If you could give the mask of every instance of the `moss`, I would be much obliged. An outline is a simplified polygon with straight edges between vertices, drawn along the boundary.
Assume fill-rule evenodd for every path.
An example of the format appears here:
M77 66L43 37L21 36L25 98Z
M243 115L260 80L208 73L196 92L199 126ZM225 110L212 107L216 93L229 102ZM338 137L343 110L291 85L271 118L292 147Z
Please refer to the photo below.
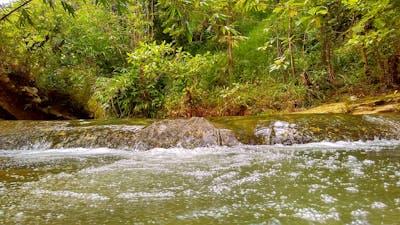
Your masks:
M400 118L395 115L389 115L373 117L367 117L358 115L338 114L288 114L284 115L257 116L247 117L230 117L210 118L211 121L220 127L230 129L236 134L239 141L248 144L260 143L259 137L254 134L257 127L271 127L271 124L276 121L284 121L295 125L296 130L304 136L309 136L311 141L316 142L326 140L332 141L361 140L372 140L375 138L396 138L398 135L398 128L400 125Z

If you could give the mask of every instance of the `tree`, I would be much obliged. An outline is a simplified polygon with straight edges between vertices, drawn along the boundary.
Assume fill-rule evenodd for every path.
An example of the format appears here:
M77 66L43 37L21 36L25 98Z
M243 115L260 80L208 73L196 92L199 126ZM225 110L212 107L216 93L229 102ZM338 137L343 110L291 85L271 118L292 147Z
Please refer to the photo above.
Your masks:
M274 63L271 67L270 71L281 70L282 68L286 71L286 57L288 57L291 71L292 78L296 78L296 72L295 47L296 34L294 32L294 24L293 19L297 16L299 12L298 8L303 5L295 0L290 0L285 2L277 1L274 2L274 10L272 11L276 19L276 23L272 26L276 37L272 39L271 38L269 43L276 42L276 46L277 57ZM281 37L280 30L279 26L286 26L286 29L282 29L286 33L286 37ZM269 44L261 49L266 49L272 47L274 47ZM284 53L282 44L285 44L286 49ZM280 21L283 24L279 24Z
M327 1L320 1L316 0L314 1L310 1L303 6L306 8L306 14L300 18L299 23L306 23L306 28L305 32L310 32L312 28L317 30L319 42L321 46L321 62L325 67L328 73L330 82L334 82L336 76L334 70L333 61L334 55L334 51L332 45L335 41L336 36L335 35L336 32L335 27L337 25L340 15L339 9L337 9L341 7L336 5L341 3L337 0Z
M234 66L233 47L240 40L244 38L236 28L236 20L245 11L242 7L243 1L231 0L228 1L218 0L213 1L209 0L195 0L185 1L181 0L167 1L160 0L159 3L159 8L162 9L159 13L164 22L163 21L164 32L167 33L173 37L174 42L181 46L194 42L214 41L221 44L224 44L227 52L229 74L232 75Z
M347 0L349 1L343 1L345 5L358 19L353 22L353 26L348 30L349 36L346 47L359 48L363 64L363 69L365 78L370 81L373 80L372 75L372 63L376 64L379 69L378 73L382 82L386 83L387 86L392 86L396 84L400 84L399 70L400 64L400 45L398 40L400 39L400 32L398 28L400 25L400 2L387 0L381 1L363 1L359 3ZM373 58L376 58L376 62L374 62Z
M33 2L35 0L21 0L14 3L10 4L10 10L0 17L0 23L6 20L12 15L18 13L21 18L21 20L31 21L31 16L30 11L26 9L26 5L27 6ZM127 4L128 0L96 0L95 3L96 5L100 4L104 6L112 6L119 10L123 10ZM72 1L72 2L65 0L58 0L59 4L61 4L64 10L69 13L69 14L74 15L75 11L74 4L80 2L86 2L84 1ZM43 4L45 4L52 8L54 8L54 7L56 3L54 0L43 0Z

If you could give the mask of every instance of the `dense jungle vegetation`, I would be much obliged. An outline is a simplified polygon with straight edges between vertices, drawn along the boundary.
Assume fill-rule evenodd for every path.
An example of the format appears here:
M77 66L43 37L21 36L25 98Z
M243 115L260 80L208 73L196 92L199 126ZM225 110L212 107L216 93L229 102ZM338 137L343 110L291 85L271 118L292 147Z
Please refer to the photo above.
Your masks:
M400 1L394 0L221 0L143 0L136 1L118 0L81 1L57 0L22 0L0 6L0 74L20 74L31 77L38 88L65 94L71 97L71 104L81 105L92 111L97 118L112 117L160 117L242 115L266 113L276 111L293 111L327 102L339 101L352 95L363 96L395 91L400 83Z

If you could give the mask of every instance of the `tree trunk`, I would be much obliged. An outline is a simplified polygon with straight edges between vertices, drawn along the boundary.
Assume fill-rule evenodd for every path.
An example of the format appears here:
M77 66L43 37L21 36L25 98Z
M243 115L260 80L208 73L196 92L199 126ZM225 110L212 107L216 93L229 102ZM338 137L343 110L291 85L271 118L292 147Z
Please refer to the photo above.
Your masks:
M377 60L379 71L379 78L380 82L385 84L387 87L391 83L387 78L386 72L385 63L382 57L382 52L378 45L377 50Z
M327 64L329 75L330 81L333 82L336 78L336 77L333 66L332 60L333 56L333 52L329 43L327 41Z
M151 17L150 20L151 18L150 31L150 40L153 40L154 34L154 24L155 20L154 22L155 17L154 12L155 14L155 5L154 0L151 0L151 4L150 9L151 13Z
M363 65L364 75L367 80L370 81L370 74L368 62L368 59L366 47L364 41L361 47L361 53Z
M327 65L327 50L326 52L327 46L326 48L327 44L325 27L324 23L320 28L320 34L321 50L321 60L324 65Z
M279 29L279 18L278 16L275 22L274 30L276 37L276 44L277 54L277 58L281 57L283 53L282 51L282 47L281 42L279 36L280 36ZM275 0L276 7L277 6L278 6L280 2L279 0Z
M230 33L228 36L227 45L228 57L229 73L231 75L233 74L234 66L233 53L232 36Z
M291 15L290 15L289 16L288 33L288 42L289 52L291 68L292 77L295 78L296 76L296 69L295 65L294 52L292 40L291 38L292 34L292 20ZM289 6L289 13L290 14L291 8Z
M392 86L396 85L400 85L400 48L397 48L397 50L395 54L388 58L388 74L393 82Z
M232 34L229 30L228 32L227 41L227 45L228 59L229 73L230 77L233 75L234 69L233 49L233 39ZM228 1L227 11L228 17L226 23L227 27L229 27L230 29L231 24L230 20L233 15L232 10L231 1Z
M326 69L328 73L330 83L331 82L333 82L336 78L332 61L332 57L333 53L329 42L329 36L327 33L326 28L326 24L324 23L321 25L320 32L321 50L321 60Z

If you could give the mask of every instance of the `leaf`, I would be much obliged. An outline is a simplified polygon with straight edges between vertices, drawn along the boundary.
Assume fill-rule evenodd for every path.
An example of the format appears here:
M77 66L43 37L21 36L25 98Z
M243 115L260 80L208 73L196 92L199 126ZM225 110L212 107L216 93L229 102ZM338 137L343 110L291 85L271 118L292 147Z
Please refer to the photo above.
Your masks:
M291 9L289 13L290 17L294 17L294 16L298 15L298 11L296 10Z
M21 9L20 21L19 21L21 26L25 24L26 23L31 24L29 25L34 26L34 24L32 20L30 12L26 9Z
M284 9L283 7L276 7L275 9L274 7L273 13L277 14L281 13Z
M328 14L328 10L324 9L317 11L317 13L315 14L320 15L324 15Z
M319 6L311 8L308 12L308 14L315 16L320 15L324 15L328 14L328 9L322 6Z
M359 0L342 0L342 3L348 7L350 8L354 8L357 7L358 4L357 4Z
M296 26L300 26L302 24L307 24L311 21L311 17L309 16L302 16L304 17L299 17L301 18L297 20L295 24Z
M44 3L48 3L49 6L53 9L54 9L54 1L52 0L43 0Z
M193 39L193 33L191 28L190 25L189 21L185 21L186 27L187 33L186 31L186 36L189 43L191 43Z
M378 28L379 29L384 29L386 27L386 23L382 18L378 18L373 21L374 27Z
M61 1L61 3L65 11L69 13L70 15L74 16L75 12L75 9L68 3L64 1Z
M358 23L352 27L351 30L355 33L357 34L363 32L364 30L364 24L362 23Z
M312 132L319 133L321 130L321 128L317 127L312 127L310 128Z

